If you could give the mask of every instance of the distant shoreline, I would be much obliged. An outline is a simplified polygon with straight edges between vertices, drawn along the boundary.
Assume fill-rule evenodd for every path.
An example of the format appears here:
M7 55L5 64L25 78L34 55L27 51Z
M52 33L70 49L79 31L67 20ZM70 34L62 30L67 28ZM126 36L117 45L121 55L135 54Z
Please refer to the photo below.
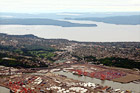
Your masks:
M75 23L70 22L66 21L62 21L50 19L46 19L32 18L20 19L22 18L12 18L14 19L10 18L12 19L4 18L0 18L0 25L51 25L55 26L68 27L97 27L97 25L95 24L89 24Z

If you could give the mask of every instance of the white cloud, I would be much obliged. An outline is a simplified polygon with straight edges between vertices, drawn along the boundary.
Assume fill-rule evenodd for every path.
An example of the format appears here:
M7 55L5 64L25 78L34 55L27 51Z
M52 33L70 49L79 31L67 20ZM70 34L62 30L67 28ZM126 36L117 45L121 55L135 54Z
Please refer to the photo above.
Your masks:
M59 13L56 15L67 15L78 16L82 14L69 13Z
M1 15L0 16L0 17L9 18L13 18L13 16Z
M3 11L16 12L39 12L56 11L77 11L75 10L84 11L140 11L140 0L0 0L0 11L5 12Z

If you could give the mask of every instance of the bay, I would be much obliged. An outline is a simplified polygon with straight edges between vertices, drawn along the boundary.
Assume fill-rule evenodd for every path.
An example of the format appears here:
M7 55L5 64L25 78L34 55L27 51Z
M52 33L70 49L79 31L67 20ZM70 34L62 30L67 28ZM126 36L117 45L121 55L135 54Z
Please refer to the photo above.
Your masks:
M4 33L18 35L30 34L34 34L35 35L43 38L54 39L60 38L79 41L84 41L101 42L114 42L133 41L140 42L140 25L121 25L109 24L101 22L85 21L68 20L64 20L67 21L75 23L96 24L99 26L95 27L64 27L49 25L0 25L0 33Z

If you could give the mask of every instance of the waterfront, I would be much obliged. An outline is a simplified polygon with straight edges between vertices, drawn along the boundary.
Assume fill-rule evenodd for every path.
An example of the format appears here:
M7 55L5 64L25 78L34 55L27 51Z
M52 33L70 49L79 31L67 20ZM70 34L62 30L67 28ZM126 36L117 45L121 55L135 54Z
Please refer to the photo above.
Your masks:
M133 91L135 93L139 93L140 91L139 87L140 85L140 84L130 83L123 84L121 83L111 81L107 80L103 80L105 81L99 79L93 78L88 77L84 76L73 75L72 73L68 72L58 71L60 72L52 72L60 75L68 76L67 77L69 78L80 81L84 82L88 82L86 83L90 82L93 83L98 84L105 87L106 86L114 88L112 89L117 89L126 90ZM10 93L9 89L8 89L4 87L0 87L0 93ZM47 77L43 77L44 76L46 76L46 74L38 74L40 73L36 74L32 73L33 74L29 74L29 76L36 75L36 76L40 76L41 77L42 76L44 79L49 79Z
M72 73L68 72L58 71L60 72L53 72L55 73L66 76L69 78L71 78L77 80L83 81L86 82L90 82L102 85L103 86L110 86L115 89L118 89L119 88L123 90L130 90L136 93L139 93L140 91L140 87L139 89L140 84L128 83L124 84L120 83L107 80L102 81L102 80L94 78L92 78L84 76L73 75Z
M41 91L49 92L51 91L55 91L52 93L56 93L58 91L74 91L70 89L77 88L81 89L85 88L83 89L89 92L83 92L86 93L96 93L100 91L105 91L111 93L118 93L118 89L119 91L119 93L123 92L126 93L139 93L140 91L139 87L140 85L139 81L138 84L134 83L132 83L134 80L130 83L123 83L113 82L114 78L119 78L114 76L110 80L106 80L109 78L99 79L97 79L97 75L100 77L103 73L100 72L106 72L110 71L110 73L108 76L112 77L112 74L116 72L121 74L117 74L117 76L122 74L123 72L125 75L118 77L121 78L125 78L125 76L128 76L128 73L132 75L136 75L139 76L137 72L135 71L132 72L136 72L131 74L132 70L121 69L121 71L116 69L118 69L119 68L114 68L103 66L96 65L80 64L73 64L75 65L69 63L69 65L67 64L61 64L61 67L56 68L56 67L51 69L43 68L34 69L34 72L31 71L26 69L30 73L20 73L20 74L3 77L1 77L0 82L2 85L7 87L13 91L21 92L22 93L23 91L27 92L31 92L42 93ZM77 69L79 69L78 71L80 70L88 73L92 73L95 72L95 78L88 76L82 76L87 74L78 75L71 72ZM5 88L1 88L1 91L5 91ZM20 72L24 70L18 69L18 72ZM9 91L7 92L1 92L4 93L9 93ZM81 91L79 90L73 90L76 91ZM4 66L3 69L6 69ZM76 92L74 93L78 93L80 92Z

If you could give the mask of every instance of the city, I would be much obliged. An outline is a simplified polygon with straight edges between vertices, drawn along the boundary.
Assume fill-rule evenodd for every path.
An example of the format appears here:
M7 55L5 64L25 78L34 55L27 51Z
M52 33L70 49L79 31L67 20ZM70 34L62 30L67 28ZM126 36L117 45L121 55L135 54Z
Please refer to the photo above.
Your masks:
M1 77L0 81L1 86L8 88L11 92L26 93L85 93L96 93L100 92L119 93L124 93L139 92L140 76L139 66L140 60L140 42L116 42L118 43L112 42L105 43L95 42L81 42L65 40L49 39L40 38L33 35L13 35L1 34L0 41L1 39L0 48L1 48L0 53L0 64L4 66L0 66L0 73ZM24 40L29 41L24 43ZM131 87L126 87L127 84ZM117 86L113 86L114 83Z

